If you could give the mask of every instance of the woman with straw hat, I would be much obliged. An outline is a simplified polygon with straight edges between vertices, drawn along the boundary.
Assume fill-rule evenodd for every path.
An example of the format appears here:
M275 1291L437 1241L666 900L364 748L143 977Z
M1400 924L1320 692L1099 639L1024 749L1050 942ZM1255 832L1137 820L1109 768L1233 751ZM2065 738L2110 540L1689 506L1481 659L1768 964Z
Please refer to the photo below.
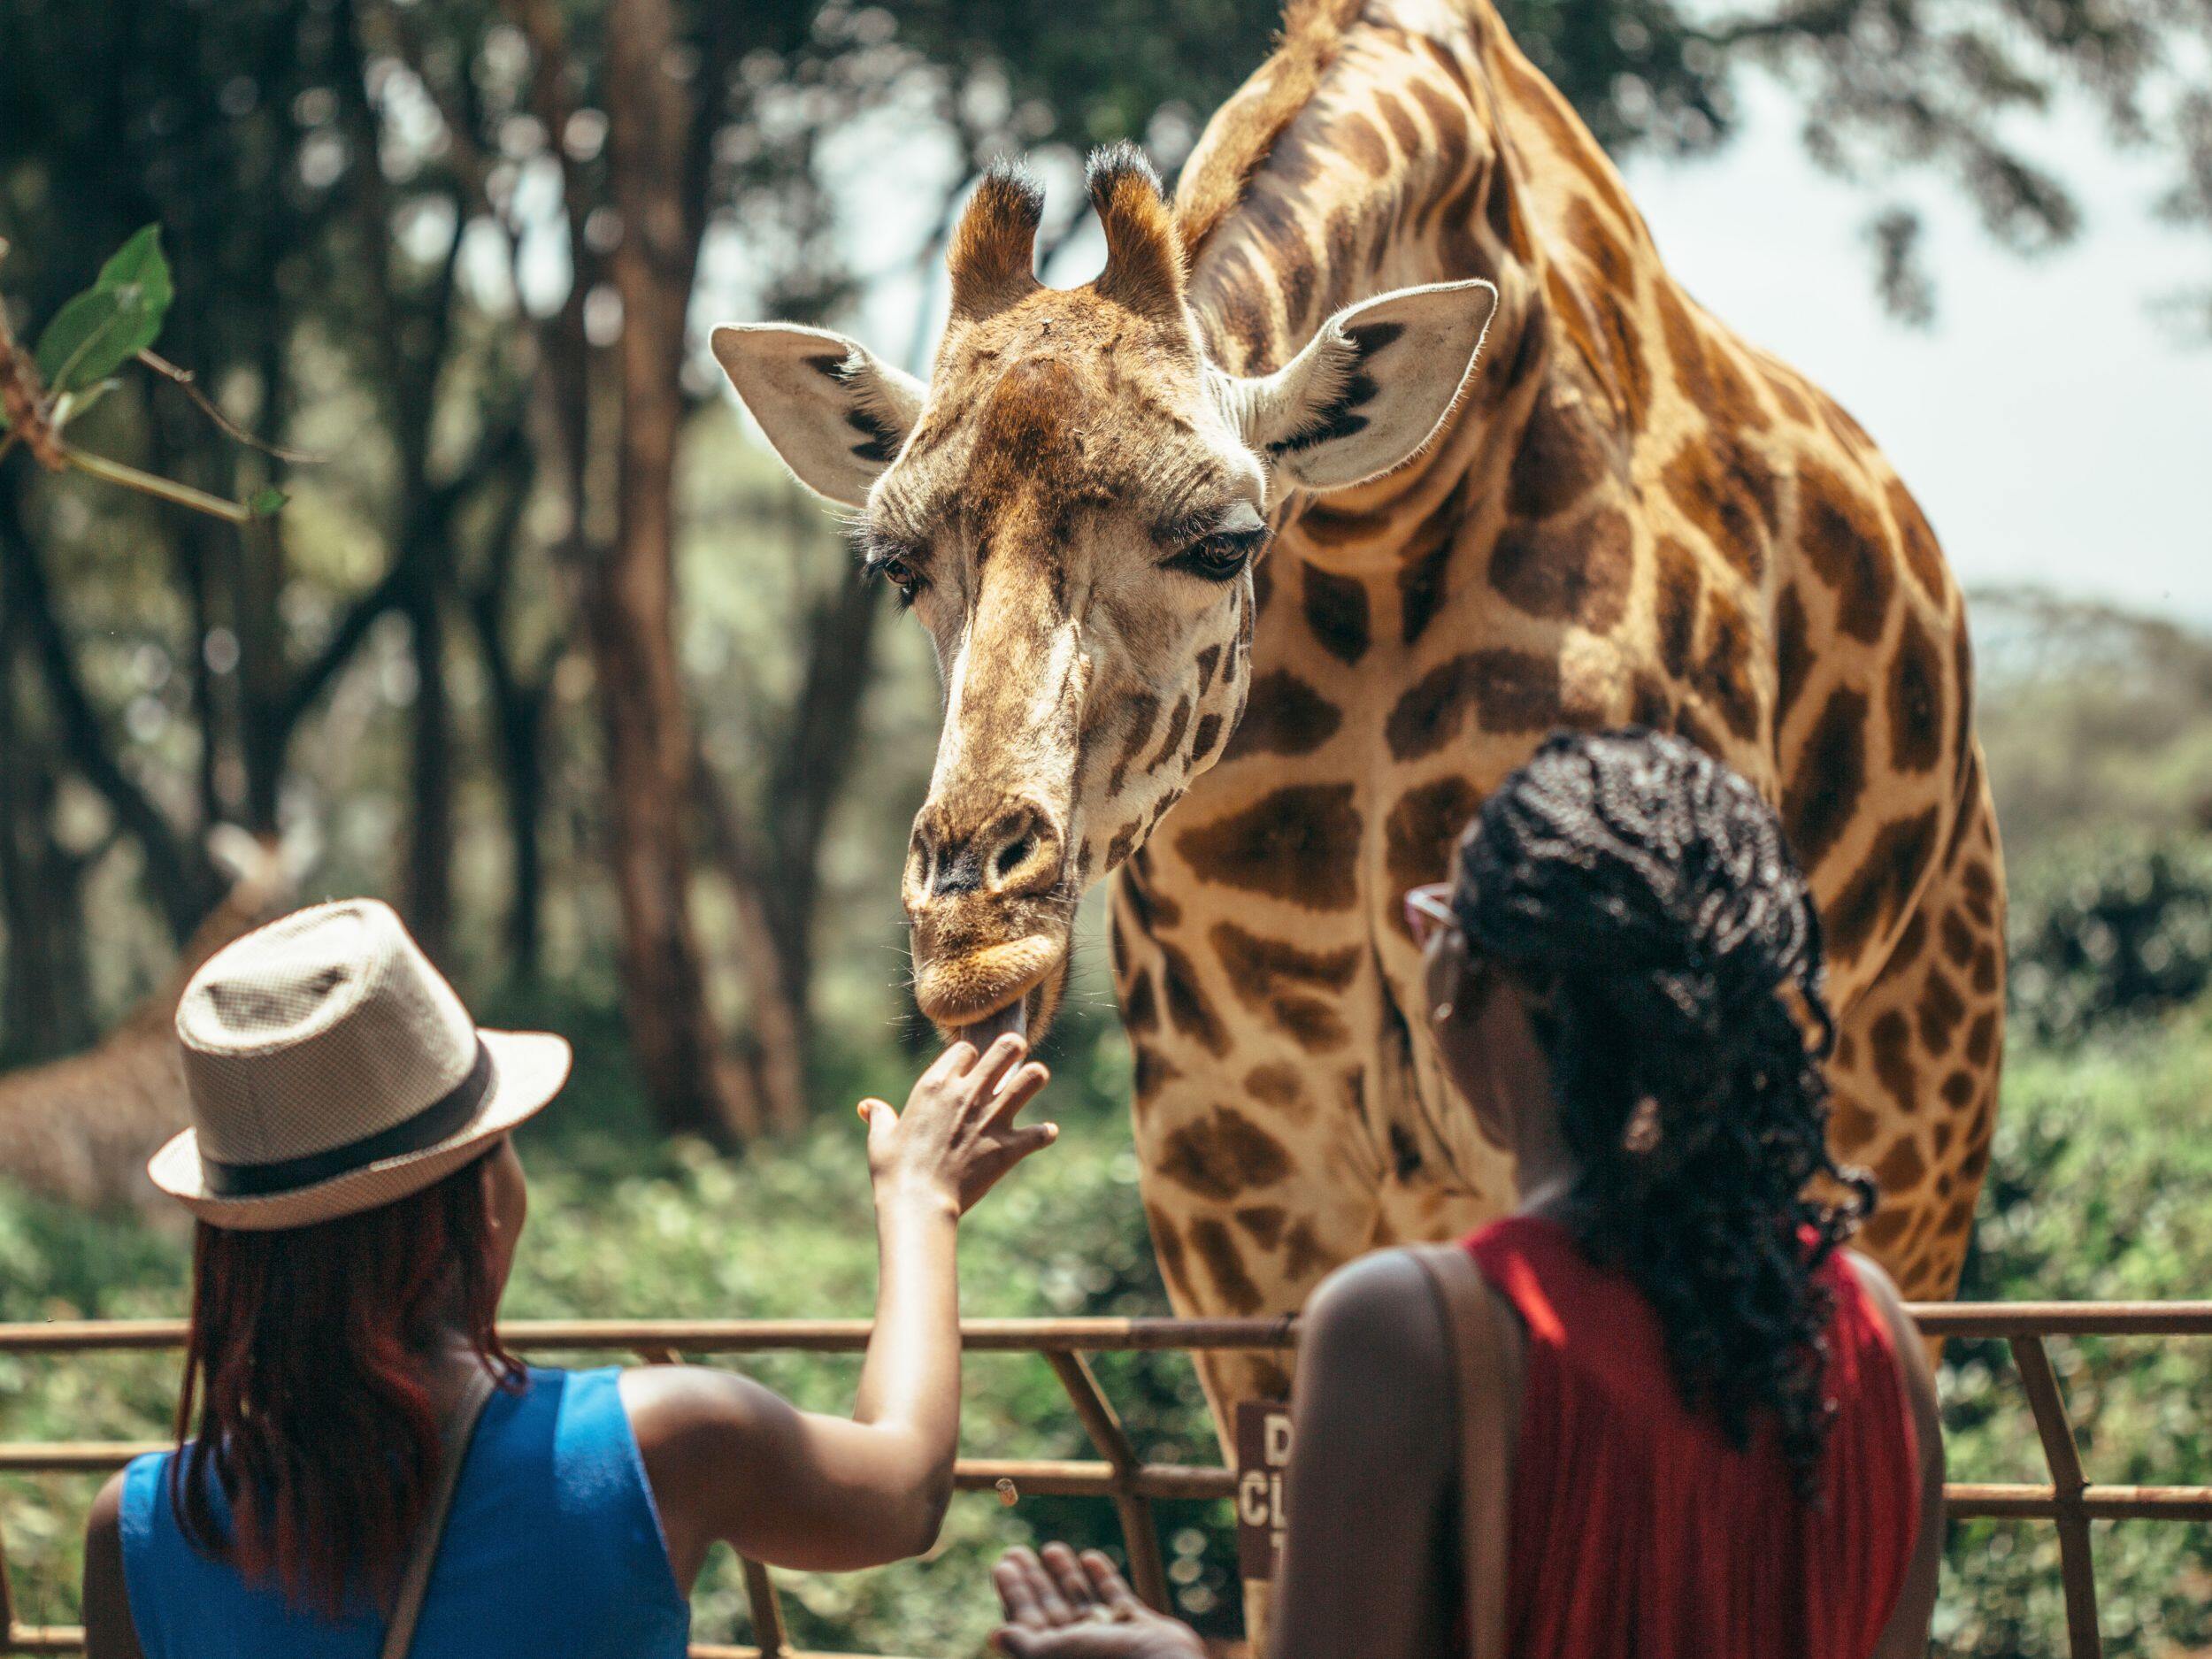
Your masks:
M154 1181L197 1216L191 1321L175 1450L140 1458L101 1490L88 1526L83 1601L90 1659L345 1659L559 1654L569 1659L672 1659L687 1651L689 1587L716 1540L762 1561L813 1570L854 1569L921 1552L933 1543L951 1485L959 1394L955 1232L962 1213L1056 1130L1013 1121L1047 1079L1010 1035L983 1055L956 1044L918 1081L904 1112L864 1102L882 1267L876 1322L850 1420L803 1412L741 1377L689 1366L567 1372L521 1366L501 1345L495 1319L527 1206L511 1133L558 1093L570 1066L567 1043L553 1034L481 1031L386 905L353 900L304 910L246 937L211 959L188 986L177 1017L195 1122L151 1161Z

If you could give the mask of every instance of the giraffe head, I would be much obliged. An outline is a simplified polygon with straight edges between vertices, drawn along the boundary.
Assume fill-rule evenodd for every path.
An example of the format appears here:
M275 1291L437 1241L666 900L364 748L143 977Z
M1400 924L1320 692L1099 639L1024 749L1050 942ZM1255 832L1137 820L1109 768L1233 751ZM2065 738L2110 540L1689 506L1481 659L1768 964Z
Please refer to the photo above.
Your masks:
M950 319L926 385L837 334L780 325L718 328L712 345L739 393L798 480L856 513L864 565L888 580L933 639L945 688L945 719L928 795L915 822L902 882L922 1010L942 1026L1047 1021L1064 986L1071 918L1082 892L1130 856L1196 775L1218 758L1244 707L1255 602L1251 572L1290 496L1360 484L1404 462L1437 431L1468 375L1496 294L1474 281L1401 290L1340 311L1278 373L1240 378L1213 363L1185 293L1185 255L1156 176L1125 145L1093 157L1087 188L1109 250L1102 274L1074 290L1043 287L1033 273L1042 193L1017 169L995 168L978 188L949 246Z

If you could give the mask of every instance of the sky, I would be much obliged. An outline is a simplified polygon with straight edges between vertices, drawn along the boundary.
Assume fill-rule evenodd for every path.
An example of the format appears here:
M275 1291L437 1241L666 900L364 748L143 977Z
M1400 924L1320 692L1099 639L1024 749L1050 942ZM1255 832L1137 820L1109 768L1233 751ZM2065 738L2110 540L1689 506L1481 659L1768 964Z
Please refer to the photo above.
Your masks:
M1927 258L1938 285L1935 324L1921 329L1889 319L1873 291L1871 252L1860 229L1877 198L1821 173L1805 158L1780 92L1747 88L1749 119L1737 142L1716 157L1692 162L1631 162L1627 181L1671 271L1703 303L1747 338L1791 361L1839 398L1883 447L1924 508L1955 569L1968 585L2031 582L2212 625L2212 347L2187 342L2151 308L2155 296L2212 280L2212 238L2160 225L2147 210L2162 181L2153 161L2115 153L2085 118L2055 121L2048 148L2085 208L2080 236L2057 252L2026 260L1993 243L1961 196L1933 181L1913 196L1928 217Z

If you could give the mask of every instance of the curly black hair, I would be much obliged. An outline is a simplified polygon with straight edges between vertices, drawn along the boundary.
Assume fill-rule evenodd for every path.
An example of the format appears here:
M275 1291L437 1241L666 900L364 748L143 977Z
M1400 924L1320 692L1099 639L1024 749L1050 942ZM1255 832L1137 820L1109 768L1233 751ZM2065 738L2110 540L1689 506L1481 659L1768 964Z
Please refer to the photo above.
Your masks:
M1486 802L1458 845L1453 905L1473 951L1523 989L1559 1102L1564 1139L1582 1168L1563 1217L1584 1254L1627 1275L1659 1313L1674 1381L1691 1409L1713 1412L1733 1446L1746 1448L1761 1414L1771 1411L1800 1494L1810 1496L1829 1429L1825 1333L1833 1306L1817 1270L1872 1208L1873 1182L1835 1164L1826 1145L1827 1088L1823 1064L1832 1046L1817 913L1773 810L1745 778L1676 736L1626 729L1555 735Z

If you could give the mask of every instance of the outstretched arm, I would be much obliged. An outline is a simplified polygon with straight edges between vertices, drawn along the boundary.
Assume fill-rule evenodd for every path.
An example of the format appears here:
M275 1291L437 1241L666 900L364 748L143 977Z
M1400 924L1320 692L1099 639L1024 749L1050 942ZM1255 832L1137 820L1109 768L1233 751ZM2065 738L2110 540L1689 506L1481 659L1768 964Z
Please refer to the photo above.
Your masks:
M768 1389L734 1374L684 1367L657 1367L626 1373L622 1387L680 1584L689 1586L712 1542L723 1540L755 1560L803 1570L842 1571L924 1552L934 1540L951 1488L961 1396L956 1241L958 1217L1020 1159L1052 1141L1054 1126L1018 1127L1014 1118L1047 1080L1042 1067L1021 1064L1023 1043L1009 1035L979 1058L967 1043L955 1044L918 1081L902 1115L879 1100L863 1102L876 1202L880 1276L876 1316L851 1418L801 1411Z

